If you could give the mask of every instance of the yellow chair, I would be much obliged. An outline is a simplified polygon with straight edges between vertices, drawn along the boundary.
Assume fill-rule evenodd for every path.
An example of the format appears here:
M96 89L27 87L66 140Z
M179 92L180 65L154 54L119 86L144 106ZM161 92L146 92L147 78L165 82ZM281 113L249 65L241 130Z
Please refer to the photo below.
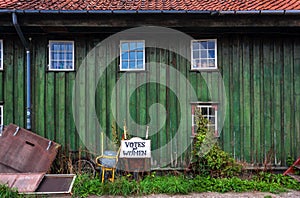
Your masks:
M112 182L114 182L115 171L117 167L120 150L120 147L117 152L113 151L104 151L104 153L96 158L96 165L100 167L101 167L102 173L102 180L101 178L102 183L104 182L105 174L106 171L111 171L112 175L112 177L108 179Z

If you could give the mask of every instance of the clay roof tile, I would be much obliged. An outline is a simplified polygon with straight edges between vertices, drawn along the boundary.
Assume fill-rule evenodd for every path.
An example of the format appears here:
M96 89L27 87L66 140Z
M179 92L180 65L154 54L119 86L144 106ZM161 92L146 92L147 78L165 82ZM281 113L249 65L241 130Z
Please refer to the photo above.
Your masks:
M0 9L32 10L201 10L206 10L215 11L213 10L225 11L230 10L235 11L258 10L300 10L300 1L296 0L0 0Z

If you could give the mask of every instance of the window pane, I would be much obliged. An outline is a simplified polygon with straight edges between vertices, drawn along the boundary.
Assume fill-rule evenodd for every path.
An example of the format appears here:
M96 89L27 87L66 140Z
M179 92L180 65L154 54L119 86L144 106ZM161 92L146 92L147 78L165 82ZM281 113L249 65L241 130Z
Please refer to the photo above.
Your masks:
M64 51L65 48L63 44L60 44L59 47L59 51Z
M202 41L200 47L200 49L207 49L207 42L206 41Z
M200 43L198 42L193 42L193 50L196 50L200 48Z
M209 58L215 58L215 51L213 50L208 50Z
M215 118L214 117L210 117L209 120L211 124L215 124Z
M121 46L122 50L123 51L129 51L129 47L127 42L124 42L124 44L123 42Z
M60 52L59 55L59 59L62 60L65 58L64 55L64 53Z
M71 69L72 67L72 61L66 61L66 62L67 67L66 65L67 69Z
M138 64L137 67L138 69L142 69L143 67L143 60L138 60L137 63Z
M203 115L204 116L208 114L207 109L206 107L202 107L201 110L201 115Z
M202 50L200 51L201 57L202 58L207 58L207 51L206 50Z
M58 59L58 57L57 53L53 52L51 52L51 59L54 60Z
M137 59L143 59L143 51L138 51L137 54Z
M122 52L122 60L128 60L129 58L129 53L128 52L124 52L123 54Z
M59 61L58 64L58 69L64 69L64 64L65 66L64 61Z
M51 48L52 52L54 50L55 51L59 49L59 45L55 44L52 44Z
M73 51L73 47L72 44L68 44L66 45L67 51Z
M207 67L207 60L201 60L201 67Z
M136 57L135 56L135 52L133 51L134 52L130 51L129 54L129 58L130 60L134 60Z
M51 61L52 68L55 69L57 68L57 61Z
M208 49L215 49L215 42L213 41L209 41L208 44Z
M210 115L214 115L215 114L215 110L212 106L210 109L209 107L209 113Z
M199 51L193 51L193 58L199 58Z
M209 59L208 63L208 67L215 67L215 59Z
M131 61L130 59L129 66L130 69L135 69L135 61Z
M68 54L67 52L67 60L72 60L73 55L70 51Z
M200 67L201 66L200 61L201 60L197 59L193 61L193 67L196 68Z
M134 42L130 42L130 44L128 45L130 45L129 49L131 50L135 50L136 48L136 43Z
M129 66L128 61L123 61L122 64L122 69L128 69Z
M144 43L142 42L138 42L137 45L137 50L142 51L144 48Z

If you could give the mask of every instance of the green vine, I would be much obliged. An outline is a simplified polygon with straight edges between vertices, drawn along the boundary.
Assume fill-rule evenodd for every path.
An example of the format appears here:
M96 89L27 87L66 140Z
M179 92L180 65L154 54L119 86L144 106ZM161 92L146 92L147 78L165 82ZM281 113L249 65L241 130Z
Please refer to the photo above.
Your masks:
M200 111L196 111L196 120L197 130L194 139L192 155L193 155L192 166L192 170L197 174L205 175L213 177L222 177L220 178L228 177L232 177L240 174L242 170L242 166L235 161L230 155L221 149L218 145L214 135L214 132L209 130L207 126L209 122L207 119L202 116Z

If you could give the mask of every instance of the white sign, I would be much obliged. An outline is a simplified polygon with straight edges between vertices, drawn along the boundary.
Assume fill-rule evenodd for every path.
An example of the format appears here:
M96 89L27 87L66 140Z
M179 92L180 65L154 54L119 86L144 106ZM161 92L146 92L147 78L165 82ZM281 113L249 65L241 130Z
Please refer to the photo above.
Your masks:
M138 137L134 137L129 140L123 140L121 141L121 145L120 158L151 158L151 140L144 140Z

